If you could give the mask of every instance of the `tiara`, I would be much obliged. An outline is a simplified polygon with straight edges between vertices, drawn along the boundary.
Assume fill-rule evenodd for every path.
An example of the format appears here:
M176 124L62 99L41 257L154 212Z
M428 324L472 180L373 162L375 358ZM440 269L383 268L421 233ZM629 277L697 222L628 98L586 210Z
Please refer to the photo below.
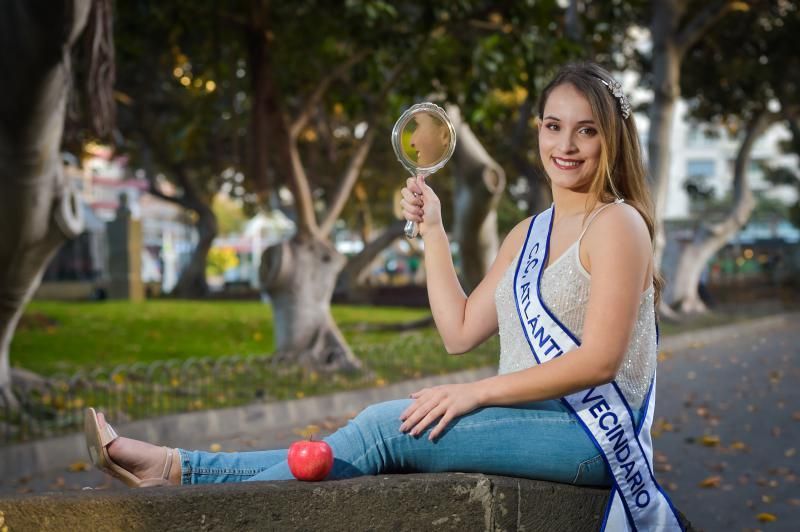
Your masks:
M627 119L630 115L632 109L628 99L625 95L622 89L622 85L617 81L613 79L609 82L599 77L597 77L608 89L613 96L618 99L621 113L623 119Z

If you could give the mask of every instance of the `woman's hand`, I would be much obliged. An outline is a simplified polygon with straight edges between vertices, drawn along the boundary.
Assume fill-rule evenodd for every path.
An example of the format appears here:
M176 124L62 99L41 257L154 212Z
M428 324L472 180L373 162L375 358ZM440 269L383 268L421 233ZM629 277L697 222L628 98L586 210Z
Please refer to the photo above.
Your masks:
M441 207L440 200L433 191L425 182L424 177L417 176L412 178L408 178L406 186L401 190L402 198L400 202L405 219L419 223L419 233L423 238L430 231L439 227L443 228L441 216Z
M419 435L437 419L441 418L436 426L431 432L428 439L432 441L438 436L453 419L473 411L480 406L477 393L476 383L468 383L464 384L452 384L423 389L413 393L409 396L415 400L401 415L399 419L403 422L400 428L401 432L409 432L413 436Z

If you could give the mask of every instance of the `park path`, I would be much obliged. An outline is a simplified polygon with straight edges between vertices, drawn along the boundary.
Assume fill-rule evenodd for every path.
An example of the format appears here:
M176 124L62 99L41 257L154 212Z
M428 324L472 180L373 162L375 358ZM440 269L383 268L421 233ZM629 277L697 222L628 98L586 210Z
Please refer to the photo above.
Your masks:
M800 442L800 325L794 314L793 319L759 332L749 332L747 327L722 338L717 334L707 337L714 342L705 344L702 330L693 336L693 343L681 342L682 347L660 353L656 414L653 429L657 477L680 509L701 529L709 531L800 530L800 494L797 489L797 453ZM319 417L310 425L283 425L268 431L197 435L194 448L227 451L283 448L312 431L318 439L346 423L357 412L353 411L336 417ZM123 485L94 470L85 470L86 464L78 461L73 467L24 478L0 479L0 493L31 493L52 490L76 490L84 487L126 489Z
M696 526L707 531L800 530L800 495L797 482L797 454L800 446L800 319L768 331L740 335L705 346L673 352L662 352L658 370L656 419L653 428L657 478L676 504Z

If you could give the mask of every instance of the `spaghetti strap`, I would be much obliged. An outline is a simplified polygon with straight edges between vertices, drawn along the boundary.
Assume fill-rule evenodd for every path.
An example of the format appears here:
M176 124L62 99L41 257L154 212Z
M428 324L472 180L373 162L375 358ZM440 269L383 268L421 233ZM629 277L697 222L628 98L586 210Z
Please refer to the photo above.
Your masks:
M578 244L579 243L592 222L598 214L611 205L615 205L624 202L624 199L620 198L616 198L613 203L606 204L599 209L594 212L590 217L586 225L577 240Z

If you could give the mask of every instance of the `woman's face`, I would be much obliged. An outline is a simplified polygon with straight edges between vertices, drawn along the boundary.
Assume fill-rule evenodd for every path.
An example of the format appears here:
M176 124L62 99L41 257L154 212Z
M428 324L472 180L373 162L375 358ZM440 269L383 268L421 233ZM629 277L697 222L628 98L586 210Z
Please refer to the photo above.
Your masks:
M441 121L430 114L422 111L414 116L416 127L411 136L410 143L412 147L417 153L417 164L421 167L427 167L435 165L441 158L447 148L449 141L449 133L447 129Z
M539 128L539 144L540 156L544 167L554 186L580 192L588 191L598 166L601 154L601 144L600 135L588 100L572 84L562 84L552 90L546 102L542 119Z

